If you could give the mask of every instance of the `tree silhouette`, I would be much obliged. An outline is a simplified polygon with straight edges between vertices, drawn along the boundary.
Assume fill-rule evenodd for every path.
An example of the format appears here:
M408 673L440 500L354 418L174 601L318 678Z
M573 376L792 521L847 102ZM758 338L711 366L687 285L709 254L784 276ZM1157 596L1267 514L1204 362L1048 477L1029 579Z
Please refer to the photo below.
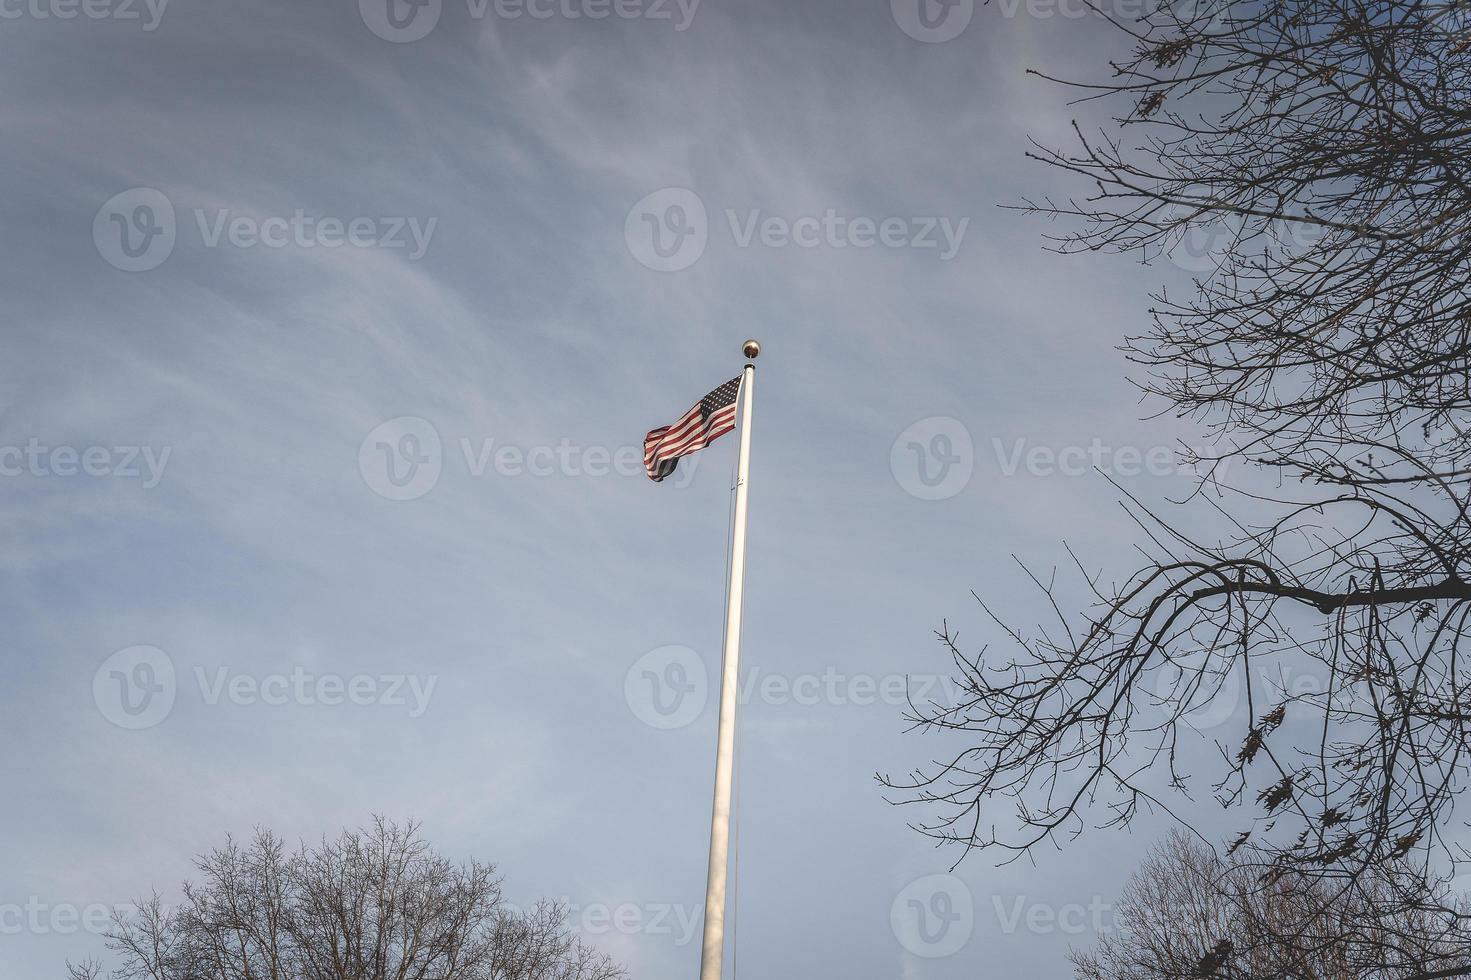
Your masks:
M1262 881L1253 857L1246 852L1224 861L1187 834L1175 830L1156 846L1127 883L1115 910L1115 926L1102 934L1092 950L1074 950L1071 956L1079 980L1183 980L1206 977L1246 980L1289 977L1301 980L1406 980L1431 976L1459 976L1471 971L1471 951L1462 902L1427 885L1415 868L1395 865L1371 870L1340 892L1320 879L1291 873Z
M1072 611L1054 576L1033 576L1057 612L1058 625L1028 632L994 618L1008 649L963 653L949 625L939 631L958 672L959 698L911 706L915 728L964 737L964 747L902 777L880 777L896 801L926 810L916 828L944 842L1018 855L1097 826L1126 824L1145 806L1168 809L1190 782L1180 763L1192 712L1239 686L1245 702L1209 782L1220 802L1243 812L1238 832L1281 870L1343 878L1408 858L1441 868L1466 856L1444 833L1471 752L1471 702L1464 648L1471 603L1471 294L1471 183L1471 36L1464 3L1337 0L1183 0L1132 19L1095 12L1131 40L1131 55L1100 82L1056 80L1083 99L1114 105L1113 122L1062 150L1034 145L1033 157L1090 183L1086 197L1023 202L1065 229L1049 241L1058 251L1119 250L1153 261L1189 240L1214 236L1213 263L1184 290L1153 295L1149 328L1123 344L1152 403L1209 428L1212 449L1186 457L1200 475L1196 491L1168 518L1125 492L1124 507L1141 528L1147 558L1130 578L1110 584L1073 556L1090 608ZM1282 663L1312 672L1322 683L1306 691L1265 678ZM1228 534L1189 533L1182 525L1195 512L1225 525Z
M379 818L368 829L290 853L280 838L261 830L246 847L231 841L197 860L200 881L184 885L184 902L170 909L157 894L140 904L136 915L117 917L108 945L122 962L111 974L118 980L578 980L616 980L624 972L563 929L565 910L547 902L523 912L505 904L494 868L480 863L456 864L431 852L414 824L398 825ZM100 962L70 966L71 980L97 980L104 975Z

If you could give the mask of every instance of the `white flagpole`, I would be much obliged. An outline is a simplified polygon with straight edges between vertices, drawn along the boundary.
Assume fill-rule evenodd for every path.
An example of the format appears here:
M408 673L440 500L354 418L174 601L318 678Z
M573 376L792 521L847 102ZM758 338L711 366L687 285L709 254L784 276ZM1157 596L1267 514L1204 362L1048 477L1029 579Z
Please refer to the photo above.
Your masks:
M743 369L737 479L730 568L719 717L715 783L711 830L700 980L720 980L723 967L730 819L731 811L744 576L752 412L756 356L761 352L759 343L749 339L742 350L749 360Z

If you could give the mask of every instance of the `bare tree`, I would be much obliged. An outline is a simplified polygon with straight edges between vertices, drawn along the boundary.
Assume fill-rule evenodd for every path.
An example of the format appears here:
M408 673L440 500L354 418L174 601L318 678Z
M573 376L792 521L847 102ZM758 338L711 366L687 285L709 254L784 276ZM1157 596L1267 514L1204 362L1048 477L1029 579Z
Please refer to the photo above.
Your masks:
M1149 329L1123 346L1144 377L1137 382L1160 409L1199 420L1214 435L1213 451L1191 456L1201 480L1187 502L1225 530L1191 533L1131 496L1123 505L1142 530L1147 558L1127 580L1112 582L1073 559L1088 607L1075 613L1053 575L1033 576L1057 611L1059 625L1032 632L996 621L1009 651L963 653L948 625L939 633L958 671L959 699L913 706L917 729L965 735L966 744L903 777L880 777L899 801L927 809L917 828L941 841L1020 854L1094 826L1128 823L1143 805L1170 810L1191 782L1179 763L1192 711L1242 684L1247 716L1225 739L1209 785L1221 803L1247 811L1238 830L1283 867L1340 877L1410 856L1438 867L1466 856L1445 833L1471 752L1471 698L1463 646L1471 610L1471 182L1471 20L1464 0L1170 0L1136 18L1096 8L1101 23L1125 34L1132 53L1099 82L1060 81L1083 100L1118 107L1098 133L1076 125L1072 149L1035 148L1034 157L1091 183L1087 197L1025 204L1070 228L1051 241L1058 250L1122 250L1150 261L1192 237L1215 236L1215 265L1184 290L1154 295ZM1322 678L1319 689L1302 691L1262 680L1269 667L1285 663ZM1228 482L1220 463L1245 460Z
M1174 832L1155 848L1126 884L1116 909L1116 926L1102 935L1093 950L1072 952L1071 958L1079 980L1182 980L1205 977L1251 980L1278 978L1301 980L1404 980L1411 977L1449 976L1471 971L1471 945L1464 903L1426 885L1417 868L1393 865L1378 867L1358 878L1344 895L1334 895L1324 880L1293 873L1262 882L1258 868L1243 856L1227 862L1183 832Z
M616 980L624 971L564 930L565 909L546 902L524 912L505 904L494 867L476 862L457 864L432 852L414 824L398 825L379 818L369 828L291 852L277 836L261 830L246 847L231 841L197 860L200 881L184 884L182 904L169 908L156 893L133 914L117 917L108 945L122 962L111 974L117 980ZM69 966L71 980L99 980L104 974L100 962Z

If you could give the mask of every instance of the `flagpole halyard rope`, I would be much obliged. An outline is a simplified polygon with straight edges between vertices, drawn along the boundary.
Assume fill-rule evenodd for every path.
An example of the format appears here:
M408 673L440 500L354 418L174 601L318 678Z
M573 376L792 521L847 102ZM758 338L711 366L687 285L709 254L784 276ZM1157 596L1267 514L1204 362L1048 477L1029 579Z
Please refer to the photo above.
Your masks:
M730 862L730 897L728 901L731 972L731 980L739 980L738 963L739 944L738 940L739 906L741 818L742 786L742 767L744 756L745 727L738 716L736 723L734 740L731 831L732 838ZM736 484L733 480L731 497L732 503L731 514L733 523ZM744 618L744 589L742 589L741 607L736 613ZM735 465L735 480L739 479L739 460Z
M730 885L727 906L729 927L726 931L729 937L731 968L731 980L738 979L738 946L740 841L741 823L740 817L741 789L741 763L743 756L744 728L737 718L732 766L731 841L729 866ZM726 538L726 568L730 567L734 536L740 465L738 454L731 462L729 478L728 515ZM727 576L724 591L725 609L722 628L722 636L728 627L730 615L730 580ZM742 597L742 607L737 613L743 617L744 602Z

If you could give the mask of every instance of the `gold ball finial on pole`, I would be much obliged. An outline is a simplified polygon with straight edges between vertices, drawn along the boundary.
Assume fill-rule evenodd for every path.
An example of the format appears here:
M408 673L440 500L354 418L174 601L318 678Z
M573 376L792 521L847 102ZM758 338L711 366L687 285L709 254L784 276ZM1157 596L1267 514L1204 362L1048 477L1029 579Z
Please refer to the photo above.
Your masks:
M761 346L759 342L753 339L746 341L743 347L743 352L746 358L753 360L757 358L761 351Z

